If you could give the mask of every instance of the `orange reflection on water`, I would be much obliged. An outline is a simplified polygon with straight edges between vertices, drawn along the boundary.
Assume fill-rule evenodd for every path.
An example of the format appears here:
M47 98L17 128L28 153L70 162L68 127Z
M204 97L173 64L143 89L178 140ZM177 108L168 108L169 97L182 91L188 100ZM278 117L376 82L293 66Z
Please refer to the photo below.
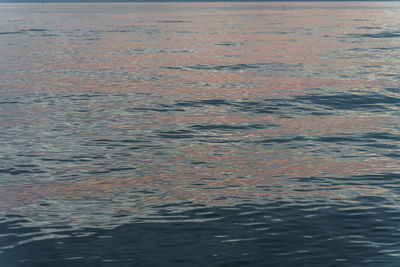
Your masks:
M95 34L96 39L65 42L56 36L49 39L44 43L33 39L29 46L20 46L10 49L4 46L0 46L2 58L11 59L3 68L12 72L1 73L0 78L5 85L12 86L17 90L57 90L123 92L160 92L170 95L183 93L188 94L193 93L182 83L189 82L228 83L255 83L255 86L231 87L214 89L197 87L193 90L202 95L212 94L228 97L231 89L233 95L255 95L268 89L272 95L280 90L286 90L343 85L348 89L369 86L377 86L377 81L367 75L358 74L356 78L341 78L333 72L345 75L364 65L371 64L371 59L359 57L347 59L331 57L332 53L339 50L363 48L368 49L368 44L342 42L347 34L352 34L355 28L365 26L365 22L356 18L363 18L367 11L369 17L382 18L377 10L372 9L331 11L323 8L299 9L275 10L276 5L272 3L257 3L260 9L235 10L234 6L241 7L252 4L239 3L206 3L210 7L205 10L199 9L195 11L175 9L166 6L160 11L153 10L147 13L135 13L134 5L127 6L127 10L132 7L133 13L125 12L107 15L103 20L116 20L118 24L93 31L94 21L88 18L72 22L81 26L75 37ZM251 69L240 72L184 71L165 69L165 67L182 67L199 65L216 66L227 66L241 64L257 64L259 63L302 64L306 70L303 77L295 77L296 71L276 78L276 73L266 70L261 73L255 73ZM374 60L374 65L388 65L387 60ZM327 72L315 76L314 72L327 67ZM352 70L345 70L349 65L351 59ZM47 18L42 18L38 23L45 23ZM167 91L163 92L163 87L169 84ZM32 73L24 73L26 70L36 70ZM211 10L214 5L217 11ZM333 7L338 4L330 3ZM305 6L310 4L300 3Z
M374 194L376 190L384 190L378 185L371 185L339 184L333 185L325 184L330 174L335 173L336 177L333 181L353 175L365 175L386 169L389 163L382 160L360 162L340 159L330 159L308 158L303 155L299 158L272 159L262 160L263 156L268 156L268 152L260 151L257 156L260 160L254 161L254 155L229 153L219 156L200 155L196 158L192 156L191 160L201 160L214 162L219 168L210 168L199 171L181 162L188 159L172 158L165 162L159 162L149 163L148 169L152 169L151 163L157 165L157 174L148 173L140 177L124 177L104 176L87 178L83 181L65 182L47 182L35 183L25 182L19 185L0 187L0 201L2 209L11 209L35 203L42 199L65 199L76 200L88 198L100 198L110 196L128 196L137 194L139 203L165 203L185 200L200 204L210 205L228 203L239 199L244 200L265 199L277 197L300 198L305 198L313 196L324 195L334 199L343 198L351 192L359 194L364 193ZM310 183L301 183L291 179L305 177L321 177L321 186L316 182ZM141 189L153 194L140 194ZM327 174L327 178L322 178Z
M383 88L397 82L375 78L375 73L365 73L364 65L395 66L396 62L388 62L384 59L344 58L338 51L350 51L356 49L370 49L380 44L376 42L363 43L347 41L354 30L367 24L357 19L367 16L382 20L377 10L332 12L328 8L273 10L279 3L207 3L212 9L184 12L159 3L165 10L158 11L136 12L134 7L150 7L154 4L137 4L126 5L128 11L74 21L71 25L59 25L58 35L51 38L34 36L27 45L11 46L0 44L2 68L0 75L1 85L10 89L11 93L53 92L58 93L103 92L110 93L108 101L117 93L149 93L145 101L119 101L113 106L94 100L84 105L90 115L86 116L73 111L58 116L49 116L66 107L36 107L20 112L9 126L38 125L41 131L36 141L46 139L50 130L74 131L70 136L99 142L106 135L110 135L109 139L118 141L122 136L113 136L114 131L127 131L126 139L138 132L171 153L164 157L156 153L127 153L124 164L138 165L139 171L123 175L83 176L71 181L32 182L26 181L0 187L0 206L4 208L16 208L48 198L59 199L78 199L120 195L122 199L137 194L139 202L150 204L188 200L209 205L274 197L303 198L323 195L333 198L346 198L347 193L368 194L382 193L383 188L377 185L352 185L344 183L339 185L299 182L295 178L321 177L332 180L359 175L395 171L397 162L384 157L374 158L353 148L348 154L341 144L320 144L317 139L326 134L356 136L395 124L397 116L337 109L334 115L311 116L284 110L284 115L240 112L216 105L173 112L128 113L126 109L161 103L175 104L180 101L193 102L206 99L217 99L229 101L258 101L279 99L295 101L295 97L313 94L325 95L334 92L362 91L377 87ZM228 131L198 131L192 134L196 137L207 136L209 142L174 139L160 141L158 134L164 130L188 130L192 125L217 124L228 126L258 126L253 128ZM307 140L294 149L264 139L300 137ZM70 125L57 129L57 123L62 123L67 119L77 122L103 123L100 128ZM113 157L100 166L90 167L104 169L109 165L116 169L125 165L113 163ZM35 21L40 25L49 25L47 16L35 17L26 18ZM71 164L68 168L87 173L88 166ZM232 7L260 5L261 9L237 10ZM41 148L34 151L42 156L49 153L51 149ZM103 154L112 151L100 146L93 151ZM285 5L326 5L319 3L285 3ZM8 40L17 44L22 40L17 38ZM347 3L329 3L329 5L351 5ZM117 114L106 113L118 109L122 111ZM97 22L118 21L113 24ZM33 119L28 122L24 120L25 116ZM147 195L138 191L150 191ZM204 5L195 3L188 6Z

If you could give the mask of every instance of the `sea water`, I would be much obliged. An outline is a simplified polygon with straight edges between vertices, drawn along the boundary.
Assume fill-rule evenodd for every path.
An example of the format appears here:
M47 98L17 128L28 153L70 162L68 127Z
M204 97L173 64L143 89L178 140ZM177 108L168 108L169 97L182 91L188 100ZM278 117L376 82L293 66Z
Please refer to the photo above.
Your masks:
M314 2L277 3L126 3L0 4L0 266L360 266L399 266L400 262L400 3Z

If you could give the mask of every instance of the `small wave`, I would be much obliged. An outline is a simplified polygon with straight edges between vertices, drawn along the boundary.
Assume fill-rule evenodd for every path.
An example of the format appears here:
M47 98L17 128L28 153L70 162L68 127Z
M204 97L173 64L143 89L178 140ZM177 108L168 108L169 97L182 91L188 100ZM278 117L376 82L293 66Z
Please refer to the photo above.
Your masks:
M384 32L373 33L355 34L349 34L346 36L357 38L399 38L400 36L400 31L396 31L392 32L388 31L382 31Z
M128 29L117 29L113 30L110 30L106 32L115 33L127 33L135 31L136 30Z
M347 145L351 143L355 144L359 146L363 146L386 149L396 149L398 146L394 143L400 141L400 137L392 134L386 133L382 133L378 132L376 133L371 133L360 135L362 134L346 134L334 135L322 136L314 138L308 139L314 142L332 143L333 144Z
M22 102L14 101L2 101L4 102L0 102L0 105L15 104L22 104Z
M151 149L157 147L157 145L152 145L149 140L129 139L120 139L122 140L115 139L99 138L101 139L96 139L92 140L88 143L87 144L88 146L97 147L101 147L103 146L109 148L122 148L130 150L134 150ZM92 157L89 159L91 160L94 158ZM80 160L74 160L77 161L82 161Z
M275 31L271 33L276 34L282 34L283 35L288 34L291 32L279 31Z
M6 32L0 32L0 35L4 35L19 34L24 33L24 31L10 31L12 32L8 31Z
M99 143L114 143L118 142L125 143L144 143L149 141L134 139L124 139L120 140L114 139L102 138L98 138L100 139L95 139L91 140L92 142Z
M363 50L365 51L369 50L384 51L388 51L399 50L400 48L399 46L394 46L396 47L376 47Z
M233 104L225 100L221 99L207 99L209 100L192 101L178 102L174 105L180 106L191 107L199 107L205 105L219 106L220 105L233 105Z
M100 174L108 174L114 172L120 172L131 171L137 169L137 168L132 166L128 166L114 167L101 169L101 166L99 166L99 169L92 170L88 170L86 173L91 175Z
M22 34L28 32L42 32L49 31L45 29L33 28L31 29L25 29L14 31L10 31L0 32L0 35L7 35L18 34Z
M97 41L102 39L98 38L92 37L94 38L88 38L85 40L90 41ZM48 36L50 35L45 35Z
M40 32L49 31L47 29L33 28L29 29L28 29L25 31L32 32Z
M181 20L160 20L157 22L166 23L187 23L187 21Z
M329 143L334 143L351 142L361 142L366 141L359 138L357 138L354 136L349 136L343 135L345 136L332 136L322 137L314 139L314 141L324 142Z
M298 136L300 137L290 138L273 138L265 139L258 142L265 143L288 143L294 141L302 141L307 140L306 138L302 137Z
M222 46L243 46L246 44L244 43L240 43L226 42L222 42L220 43L216 43L213 45Z
M244 112L248 112L262 114L275 114L280 112L282 107L283 108L290 108L294 107L292 103L290 103L286 100L282 99L266 99L255 102L256 101L246 101L236 102L235 105L240 111Z
M206 99L208 100L192 101L178 102L174 105L178 106L190 108L191 107L214 106L221 106L232 107L232 109L236 109L241 112L249 113L264 114L281 114L282 116L291 112L296 113L302 113L306 112L310 114L316 113L316 109L309 107L304 106L295 99L264 99L257 101L229 101L221 99ZM324 115L327 113L319 112L318 115Z
M129 49L119 50L118 53L131 54L153 54L158 53L162 54L179 53L193 53L194 51L195 50L182 49L178 49L158 48L147 48L145 49L141 48L138 48L134 49Z
M366 146L377 148L388 149L397 149L398 147L399 146L392 144L378 143L375 143L371 144L366 144Z
M124 140L120 140L120 142L125 143L147 143L148 141L133 139L122 139Z
M311 103L319 105L328 107L330 109L348 110L365 109L387 109L389 105L396 105L396 106L400 104L400 99L395 97L385 95L376 93L369 94L365 94L343 93L345 94L325 95L313 94L302 96L298 96L297 99L302 102Z
M224 65L204 65L198 64L200 65L187 66L182 68L178 67L178 69L183 69L198 70L230 70L234 71L235 70L254 69L259 68L259 64L244 64Z
M393 93L400 93L400 88L385 88L385 90L386 90Z
M130 108L126 110L129 111L147 111L162 112L179 111L184 111L183 109L171 108L159 108L143 107L138 107L134 108Z
M126 26L128 27L123 27L106 31L106 32L111 33L135 33L139 32L149 34L155 34L160 33L162 32L158 29L152 26ZM102 33L100 30L98 33Z
M194 135L190 134L193 132L189 130L176 130L174 131L160 131L158 134L159 137L164 138L178 139L185 138L194 138Z
M183 66L167 66L162 68L173 70L189 71L193 70L216 71L238 71L249 70L276 71L280 71L282 70L287 71L288 69L297 68L303 64L288 64L276 62L271 62L269 63L252 63L244 64L246 63L227 65L223 65L203 64Z
M257 129L261 129L265 127L263 126L258 124L248 125L236 125L218 124L201 124L197 125L193 125L190 127L199 130L238 130Z
M386 133L378 132L376 133L368 133L364 135L364 138L367 138L379 140L387 140L400 141L400 136L389 133Z
M42 170L38 169L29 169L31 170L25 169L8 168L6 169L0 169L0 173L10 174L13 175L25 174L46 173Z
M381 29L381 27L375 26L361 26L356 28L360 29L375 30Z

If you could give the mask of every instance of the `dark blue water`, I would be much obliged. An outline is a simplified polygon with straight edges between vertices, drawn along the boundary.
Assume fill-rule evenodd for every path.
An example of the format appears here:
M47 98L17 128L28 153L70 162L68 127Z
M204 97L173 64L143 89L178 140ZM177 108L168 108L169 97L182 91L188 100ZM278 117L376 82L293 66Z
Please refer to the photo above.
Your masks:
M0 4L0 266L348 266L398 266L400 261L400 166L400 96L398 59L400 55L399 21L400 5L393 3L178 3L70 4Z
M118 266L173 266L177 265L190 266L255 266L291 266L295 265L312 266L321 263L331 266L397 266L398 260L399 232L398 228L399 218L396 211L389 207L376 207L384 201L378 197L361 197L356 200L361 208L348 204L327 205L321 202L310 203L300 202L295 204L282 200L269 205L242 205L218 208L196 207L192 206L192 210L184 212L173 212L170 205L160 206L159 216L166 221L151 220L135 223L127 223L109 230L94 227L73 231L65 229L58 229L57 236L43 240L20 244L18 250L7 251L3 262L12 266L17 262L22 266L101 266L105 265ZM2 230L11 231L19 234L4 238L9 243L24 242L22 235L43 230L36 227L13 229L13 226L24 223L24 217L8 217L8 222L2 224ZM191 206L191 203L182 203L181 206ZM367 180L372 177L362 177Z

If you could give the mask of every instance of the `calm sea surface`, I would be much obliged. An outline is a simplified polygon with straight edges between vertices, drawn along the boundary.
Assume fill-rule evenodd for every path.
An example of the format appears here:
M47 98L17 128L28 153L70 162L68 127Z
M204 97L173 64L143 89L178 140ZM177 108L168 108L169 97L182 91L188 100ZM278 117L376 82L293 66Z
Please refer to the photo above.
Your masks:
M318 3L204 3L0 4L0 266L400 266L400 3Z

